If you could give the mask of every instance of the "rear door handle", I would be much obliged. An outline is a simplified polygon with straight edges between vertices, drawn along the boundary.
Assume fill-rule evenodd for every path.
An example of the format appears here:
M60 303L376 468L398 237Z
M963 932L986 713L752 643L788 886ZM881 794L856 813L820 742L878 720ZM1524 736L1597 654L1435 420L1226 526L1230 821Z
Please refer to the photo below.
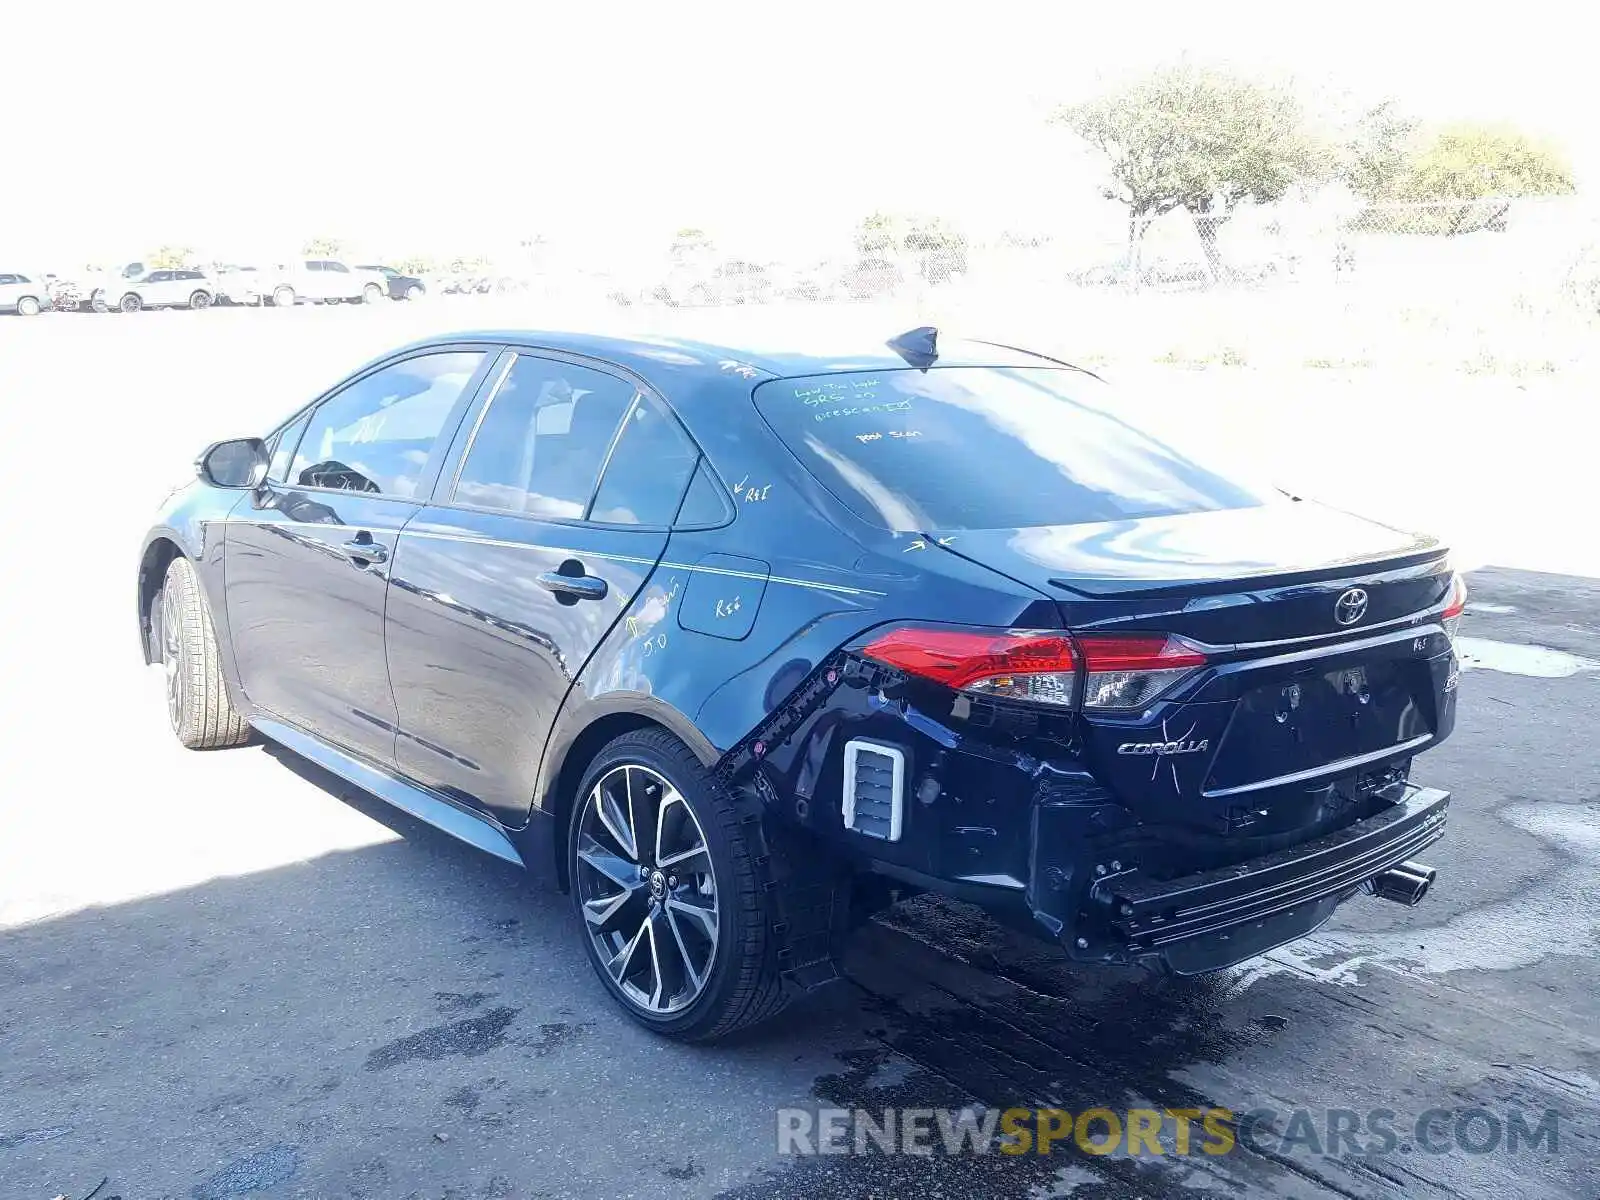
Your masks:
M606 581L600 577L584 574L566 574L559 572L546 572L537 576L536 580L540 586L559 596L569 596L575 599L603 600L608 590Z
M390 553L384 545L377 543L368 535L358 535L356 539L346 543L340 548L343 555L357 565L380 564L387 562Z

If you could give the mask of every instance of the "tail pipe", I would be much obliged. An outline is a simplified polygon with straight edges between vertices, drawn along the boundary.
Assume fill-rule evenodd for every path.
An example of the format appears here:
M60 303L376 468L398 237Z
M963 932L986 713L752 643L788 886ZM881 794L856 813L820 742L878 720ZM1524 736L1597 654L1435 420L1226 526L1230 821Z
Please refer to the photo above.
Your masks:
M1437 875L1436 869L1416 861L1405 861L1373 877L1369 882L1373 894L1379 898L1411 907L1420 903L1430 889Z

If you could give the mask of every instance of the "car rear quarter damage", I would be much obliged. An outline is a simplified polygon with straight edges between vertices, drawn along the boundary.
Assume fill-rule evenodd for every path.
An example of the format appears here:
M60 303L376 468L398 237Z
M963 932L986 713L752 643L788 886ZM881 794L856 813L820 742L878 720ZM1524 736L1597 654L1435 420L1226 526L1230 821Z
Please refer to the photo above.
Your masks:
M1449 732L1454 694L1443 689L1453 659L1440 629L1397 635L1411 668L1452 699L1447 712L1427 714L1427 730L1376 755L1327 762L1304 775L1254 780L1244 791L1217 781L1238 778L1225 751L1231 739L1259 736L1226 713L1237 704L1206 698L1239 689L1225 666L1207 667L1186 701L1176 699L1109 721L954 693L866 656L870 636L825 659L783 704L722 758L720 770L757 791L777 819L804 829L825 852L912 890L936 890L978 903L1015 925L1056 938L1074 959L1152 965L1186 974L1227 966L1303 935L1322 923L1337 905L1363 889L1397 899L1403 880L1370 882L1418 853L1442 834L1449 796L1408 782L1412 754ZM1322 686L1372 649L1364 640L1312 663ZM1304 691L1303 657L1251 693ZM1307 729L1331 718L1321 710L1308 715ZM1420 900L1425 883L1403 902Z

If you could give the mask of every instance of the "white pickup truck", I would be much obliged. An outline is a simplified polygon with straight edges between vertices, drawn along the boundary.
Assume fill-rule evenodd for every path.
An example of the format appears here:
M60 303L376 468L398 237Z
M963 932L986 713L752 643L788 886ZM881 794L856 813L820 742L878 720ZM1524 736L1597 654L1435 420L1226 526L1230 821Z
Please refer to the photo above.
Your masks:
M388 280L380 272L329 259L305 259L296 262L261 268L244 266L227 268L220 274L219 289L234 304L260 304L268 302L277 307L291 307L300 302L325 303L374 303L389 296Z
M387 281L380 273L352 267L340 261L328 259L306 259L275 270L269 295L275 305L283 307L302 301L321 303L376 303L388 296Z

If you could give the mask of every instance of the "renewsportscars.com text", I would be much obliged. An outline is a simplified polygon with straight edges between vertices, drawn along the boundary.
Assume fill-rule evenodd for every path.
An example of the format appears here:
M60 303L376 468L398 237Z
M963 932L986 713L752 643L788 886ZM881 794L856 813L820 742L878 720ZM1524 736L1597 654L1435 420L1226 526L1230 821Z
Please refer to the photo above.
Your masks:
M1342 1157L1382 1157L1395 1154L1555 1154L1559 1147L1559 1115L1553 1110L1434 1108L1409 1116L1387 1109L1358 1110L1341 1108L1280 1110L1262 1107L1239 1111L1222 1108L1090 1108L1079 1110L1015 1107L1002 1110L994 1108L778 1109L777 1150L783 1155L911 1154L915 1155L1083 1153L1093 1155L1227 1155L1241 1149L1262 1154Z

